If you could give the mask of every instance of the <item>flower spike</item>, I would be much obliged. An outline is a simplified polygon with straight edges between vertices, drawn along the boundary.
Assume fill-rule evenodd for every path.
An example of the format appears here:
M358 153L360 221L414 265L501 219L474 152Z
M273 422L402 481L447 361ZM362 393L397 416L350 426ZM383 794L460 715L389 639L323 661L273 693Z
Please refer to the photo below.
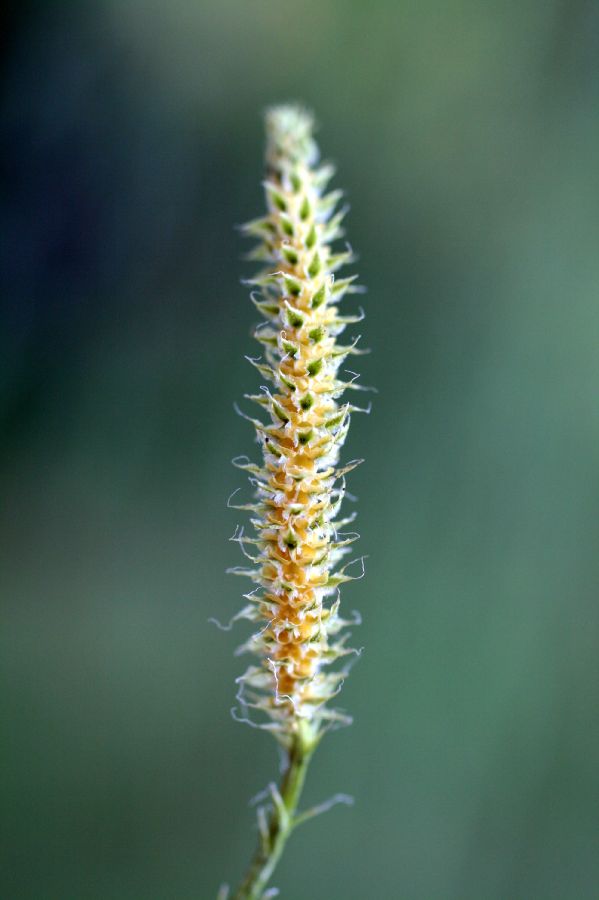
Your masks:
M266 215L242 226L242 231L259 242L248 256L264 266L248 283L252 301L263 318L253 335L263 348L263 358L247 358L268 384L245 398L258 406L259 419L238 410L254 426L261 453L259 464L240 456L233 463L247 472L255 493L252 502L234 507L251 511L252 536L237 529L232 537L251 564L229 570L250 579L256 586L245 598L249 602L230 623L242 618L255 622L258 629L238 650L258 658L237 680L239 709L234 718L272 732L286 751L287 767L279 792L273 794L269 822L260 808L260 842L256 857L234 900L261 900L270 894L264 889L293 826L345 799L344 794L301 815L296 811L308 761L322 734L351 720L344 713L329 706L340 690L357 651L347 646L348 627L359 623L359 618L344 619L339 613L339 586L363 576L363 559L341 564L359 535L341 531L354 517L339 515L345 491L345 475L361 461L338 464L355 405L341 399L345 389L360 387L339 372L348 355L360 353L355 336L341 345L337 340L348 324L359 322L364 314L340 315L337 304L344 296L360 291L353 275L340 277L336 273L355 258L349 245L339 251L331 245L343 234L340 225L346 211L336 209L342 194L336 190L325 192L334 169L319 162L312 115L297 105L271 107L266 113ZM358 561L362 566L361 573L351 566Z
M329 167L318 167L318 150L312 135L313 117L300 107L286 106L269 109L266 118L267 139L265 192L268 215L243 226L245 233L261 239L252 256L269 264L252 279L252 301L265 319L255 330L255 337L264 347L265 362L250 360L271 385L248 397L266 412L266 421L253 419L263 458L260 466L243 462L256 488L255 544L257 569L236 571L257 581L263 590L257 603L264 627L245 645L260 657L259 679L254 665L240 680L255 690L254 706L270 718L280 741L288 747L302 719L316 740L327 717L326 702L336 694L339 676L325 667L348 653L340 641L330 642L336 624L326 600L340 583L351 578L334 566L347 550L336 538L339 493L334 481L349 468L334 472L354 407L339 400L348 383L338 378L339 367L348 354L357 352L355 339L343 347L336 340L348 323L359 321L361 316L340 316L334 301L353 289L354 276L335 279L333 272L354 259L351 250L339 253L332 250L329 224L338 220L334 209L341 197L339 190L323 195L324 185L332 173Z

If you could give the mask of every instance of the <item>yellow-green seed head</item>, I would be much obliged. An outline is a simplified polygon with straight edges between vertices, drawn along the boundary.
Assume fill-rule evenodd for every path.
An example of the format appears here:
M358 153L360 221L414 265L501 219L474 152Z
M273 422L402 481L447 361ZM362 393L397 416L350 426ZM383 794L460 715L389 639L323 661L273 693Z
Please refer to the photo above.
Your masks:
M343 211L335 212L341 192L324 193L333 172L331 165L319 165L311 115L298 106L279 106L266 113L266 215L243 226L246 233L260 240L251 257L266 266L252 281L252 299L264 318L254 335L263 346L264 358L252 360L267 383L252 399L263 409L265 420L252 419L263 456L258 465L243 459L236 464L247 471L256 490L254 502L240 508L251 510L254 536L235 535L254 566L234 571L249 577L257 584L240 616L259 623L258 632L243 646L259 658L241 677L239 699L243 707L258 709L269 717L260 727L270 728L284 744L300 728L310 730L315 739L326 726L346 718L326 704L338 692L346 672L330 666L350 653L342 633L349 623L339 615L339 585L354 578L338 563L358 535L341 530L352 518L339 518L345 490L345 475L358 461L339 467L337 462L355 406L341 400L344 390L357 387L339 372L348 355L358 353L355 339L341 346L336 340L348 323L359 321L361 316L341 316L337 304L345 295L356 291L353 277L336 278L334 272L353 259L351 249L336 253L331 246L341 235Z

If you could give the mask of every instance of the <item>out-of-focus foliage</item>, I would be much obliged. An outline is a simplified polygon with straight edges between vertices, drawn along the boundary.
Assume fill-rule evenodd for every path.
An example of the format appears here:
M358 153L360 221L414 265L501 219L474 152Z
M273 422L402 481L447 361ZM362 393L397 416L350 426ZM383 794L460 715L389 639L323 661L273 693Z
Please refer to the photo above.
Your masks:
M243 355L254 351L249 332L255 316L238 276L249 274L233 224L259 214L263 107L295 98L314 108L322 125L318 141L337 163L352 206L348 225L368 293L364 339L374 350L360 370L380 391L370 421L354 420L347 453L367 461L353 476L368 577L345 591L346 608L359 607L365 622L353 641L367 648L342 697L356 724L325 739L312 768L306 804L344 790L357 796L355 808L334 810L294 836L276 879L286 900L404 897L408 900L593 900L597 897L598 686L599 406L598 7L593 2L460 2L212 0L21 4L4 30L1 368L3 761L1 778L4 831L0 896L22 900L154 900L213 897L221 878L237 879L246 863L251 812L243 803L273 776L272 742L230 720L237 662L231 637L214 631L207 618L227 619L239 607L239 584L223 574L238 556L227 540L238 523L225 498L243 482L228 460L256 449L231 404L259 382Z

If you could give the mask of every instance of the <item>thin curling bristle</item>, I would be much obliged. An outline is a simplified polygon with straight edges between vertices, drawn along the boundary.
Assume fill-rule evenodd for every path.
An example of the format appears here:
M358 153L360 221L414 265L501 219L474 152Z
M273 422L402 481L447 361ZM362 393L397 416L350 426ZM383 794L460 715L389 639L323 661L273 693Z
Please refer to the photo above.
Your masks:
M255 337L263 347L263 358L250 360L268 384L245 397L259 406L265 421L243 414L254 426L262 458L258 464L240 457L235 464L247 471L255 492L253 502L237 507L250 510L253 533L235 532L234 538L250 563L234 570L256 584L239 618L251 619L258 630L240 649L254 654L258 660L239 679L240 718L248 721L253 710L267 718L254 723L273 732L288 747L300 728L317 738L325 729L346 722L348 718L328 705L341 689L348 665L334 665L356 653L347 646L347 627L356 622L344 620L339 611L339 585L362 576L341 563L358 535L339 531L348 520L339 515L345 492L345 476L355 464L337 465L355 406L341 400L344 390L356 385L339 374L347 355L359 353L356 337L340 345L336 340L346 326L362 316L340 316L337 304L345 294L355 292L354 277L338 278L332 273L353 260L351 250L333 250L332 243L339 235L340 214L335 211L341 192L323 193L334 171L330 165L318 165L319 153L313 137L314 119L310 112L297 104L271 107L266 114L266 215L248 224L243 231L260 242L251 255L265 265L251 280L251 299L265 320L255 329Z

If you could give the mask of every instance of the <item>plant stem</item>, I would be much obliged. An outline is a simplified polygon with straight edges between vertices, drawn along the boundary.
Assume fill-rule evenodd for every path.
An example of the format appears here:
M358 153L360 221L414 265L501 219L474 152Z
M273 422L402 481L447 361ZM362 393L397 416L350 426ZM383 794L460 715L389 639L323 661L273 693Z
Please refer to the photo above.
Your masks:
M280 858L287 840L296 825L296 812L311 757L316 745L314 739L310 740L300 731L294 737L289 750L288 761L281 783L278 794L275 791L272 811L266 832L261 835L256 852L245 877L232 900L260 900Z

